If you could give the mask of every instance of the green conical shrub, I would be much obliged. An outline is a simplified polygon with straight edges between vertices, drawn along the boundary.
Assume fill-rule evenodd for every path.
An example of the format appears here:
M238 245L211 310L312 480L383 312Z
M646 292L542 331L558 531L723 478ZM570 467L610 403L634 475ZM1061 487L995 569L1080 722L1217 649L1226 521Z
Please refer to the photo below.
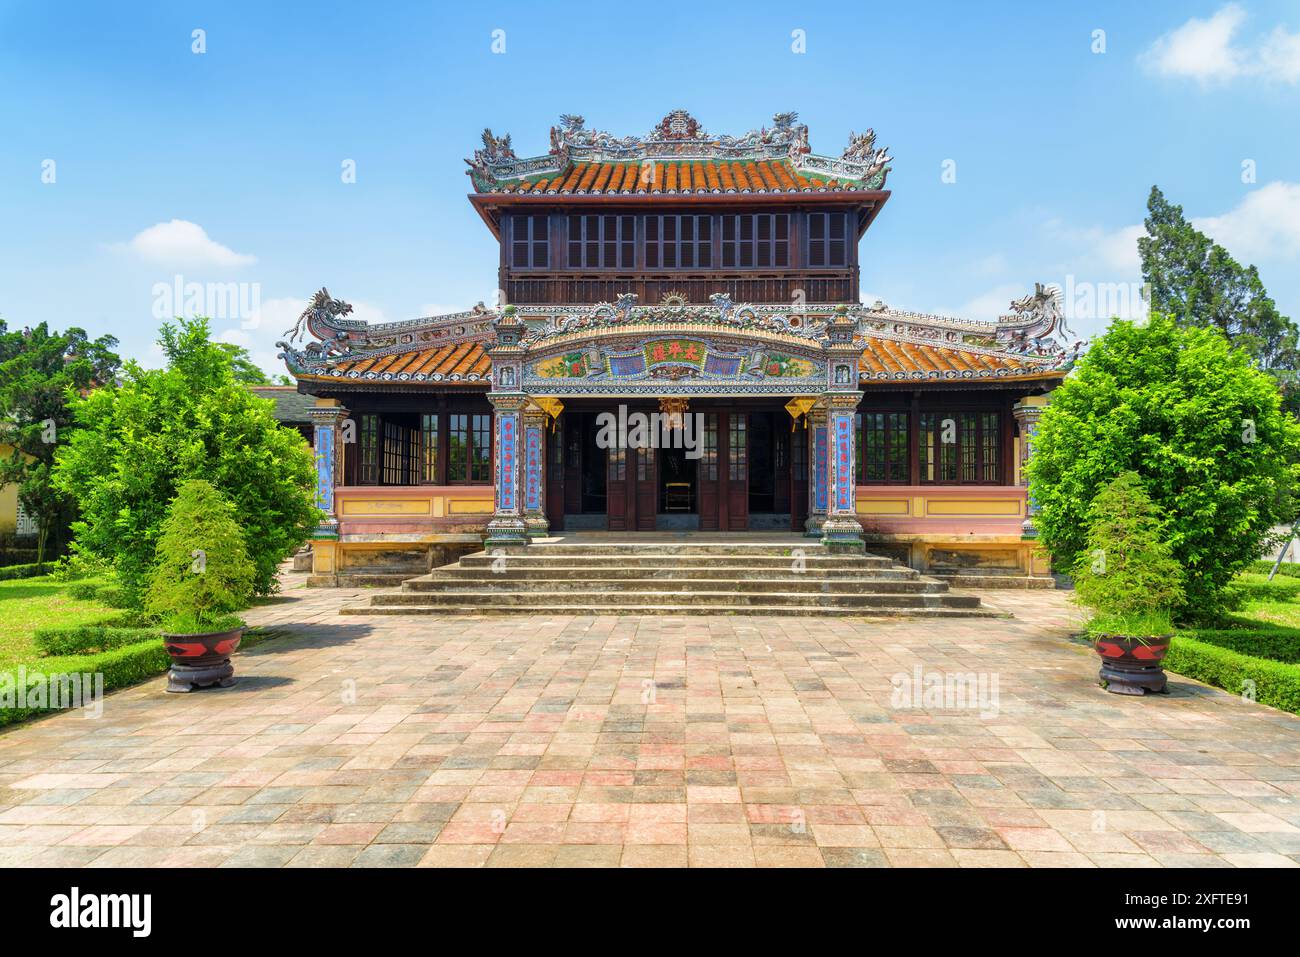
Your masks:
M162 619L165 631L191 633L222 630L239 624L232 614L246 607L253 592L255 572L233 505L208 481L190 480L183 483L168 508L156 549L145 600L145 608Z
M1087 551L1081 555L1075 567L1076 600L1095 612L1090 630L1144 636L1171 631L1170 613L1184 601L1183 572L1165 538L1159 512L1148 495L1138 474L1127 470L1104 486L1091 503L1088 514Z

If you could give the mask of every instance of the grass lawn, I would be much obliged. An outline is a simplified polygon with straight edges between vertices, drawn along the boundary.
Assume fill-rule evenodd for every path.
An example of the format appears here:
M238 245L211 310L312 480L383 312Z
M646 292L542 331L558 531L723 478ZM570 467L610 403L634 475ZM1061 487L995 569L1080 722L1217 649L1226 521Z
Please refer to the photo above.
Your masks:
M61 675L95 674L101 677L104 690L111 691L166 672L170 660L156 627L142 627L137 614L114 607L103 600L118 589L110 583L92 579L59 583L48 576L0 582L0 727L56 710L49 697L34 699L29 690L58 680ZM44 656L33 639L37 629L66 629L62 635L45 636L46 647L63 649ZM241 647L249 647L277 633L256 629L245 633ZM84 627L97 625L118 626L113 634ZM30 693L19 698L17 689L23 682Z
M1285 565L1271 583L1267 579L1267 565L1260 563L1238 577L1231 586L1235 608L1210 625L1178 631L1165 664L1169 670L1294 713L1300 713L1300 565Z
M69 593L70 588L87 582L58 582L47 576L0 582L0 669L35 658L39 654L32 642L33 633L37 628L114 622L122 618L123 612L99 601L74 598Z

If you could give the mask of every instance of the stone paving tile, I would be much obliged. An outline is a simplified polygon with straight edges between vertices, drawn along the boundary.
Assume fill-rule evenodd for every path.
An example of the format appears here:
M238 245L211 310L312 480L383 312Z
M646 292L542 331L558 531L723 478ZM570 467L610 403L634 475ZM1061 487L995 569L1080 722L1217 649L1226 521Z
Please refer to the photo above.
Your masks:
M1300 865L1300 720L1173 675L1169 696L1142 700L1109 695L1095 685L1096 661L1088 647L1068 641L1077 615L1062 592L984 592L986 602L1015 614L1013 620L601 617L340 617L337 608L364 593L354 589L312 591L288 575L283 596L248 615L282 634L239 655L236 687L186 696L165 695L161 678L108 697L100 720L61 715L0 732L0 866L577 867L1271 867ZM997 677L996 700L906 703L897 692L917 674Z

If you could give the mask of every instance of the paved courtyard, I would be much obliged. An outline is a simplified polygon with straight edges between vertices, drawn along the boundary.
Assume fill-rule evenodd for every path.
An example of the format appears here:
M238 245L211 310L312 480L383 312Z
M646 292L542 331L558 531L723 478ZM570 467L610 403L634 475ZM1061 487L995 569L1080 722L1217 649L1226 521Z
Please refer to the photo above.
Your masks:
M0 865L281 866L1295 866L1300 859L1300 720L1175 676L1169 697L1132 700L1096 687L1097 661L1088 647L1067 641L1076 615L1062 592L987 592L986 601L1018 613L1014 620L892 620L799 618L339 617L337 607L359 591L308 591L291 575L283 598L248 617L281 633L238 657L239 686L225 691L168 696L161 678L110 696L98 721L66 713L0 733ZM939 702L899 698L916 676L982 675L975 695Z

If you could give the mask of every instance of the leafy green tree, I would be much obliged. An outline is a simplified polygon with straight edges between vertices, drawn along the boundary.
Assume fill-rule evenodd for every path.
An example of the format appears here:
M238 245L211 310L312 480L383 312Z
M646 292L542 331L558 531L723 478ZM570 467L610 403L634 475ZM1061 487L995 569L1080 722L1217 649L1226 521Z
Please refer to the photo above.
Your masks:
M114 352L118 340L108 335L92 340L83 329L72 327L61 333L51 332L45 323L14 333L0 319L0 440L13 447L10 456L0 459L0 485L17 484L20 503L37 524L37 561L42 563L51 540L56 554L62 550L77 503L55 487L51 480L57 447L66 441L73 426L68 397L112 381L121 362Z
M1270 377L1254 368L1245 352L1232 348L1218 330L1181 327L1168 317L1154 313L1144 326L1118 320L1098 339L1052 398L1040 421L1028 467L1030 492L1040 511L1036 524L1058 567L1075 568L1087 544L1088 510L1100 489L1122 472L1135 471L1163 516L1172 555L1186 571L1185 598L1176 611L1185 616L1207 614L1220 606L1222 590L1232 577L1260 554L1272 527L1292 515L1290 496L1300 472L1293 464L1300 449L1300 425L1281 411L1279 393Z
M162 326L160 341L167 360L166 370L147 370L129 361L119 387L96 390L73 404L78 429L56 459L55 484L80 503L83 518L74 524L78 548L112 561L129 599L138 601L170 501L185 479L205 478L234 504L255 567L254 588L259 595L273 591L277 565L303 543L320 516L314 505L313 455L296 431L281 427L272 416L272 402L256 397L236 381L226 352L210 341L207 320L200 318Z
M1189 224L1180 206L1169 203L1159 189L1153 186L1148 201L1147 236L1138 239L1144 281L1151 285L1151 310L1172 316L1180 325L1217 328L1235 345L1245 350L1262 369L1277 372L1280 381L1289 384L1300 363L1296 340L1300 332L1294 322L1280 314L1272 298L1266 293L1255 266L1242 267L1225 249Z
M1182 572L1165 537L1158 510L1146 492L1140 475L1128 470L1103 486L1088 510L1087 552L1081 555L1075 567L1076 600L1095 611L1094 627L1101 630L1149 635L1164 632L1165 626L1153 623L1183 602Z
M290 384L285 376L270 377L253 361L250 353L246 348L233 343L217 342L216 346L228 355L231 363L232 373L236 381L250 385Z
M252 594L254 573L234 506L209 482L195 479L182 482L161 526L145 599L145 609L163 619L166 631L196 633L215 629L227 615L245 608Z

